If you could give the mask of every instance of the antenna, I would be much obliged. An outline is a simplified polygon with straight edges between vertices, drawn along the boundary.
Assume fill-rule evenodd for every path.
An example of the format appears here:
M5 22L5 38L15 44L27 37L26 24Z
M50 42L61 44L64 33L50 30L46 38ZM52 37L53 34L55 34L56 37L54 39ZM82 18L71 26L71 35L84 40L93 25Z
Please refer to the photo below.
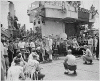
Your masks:
M84 5L82 0L82 5L84 9Z

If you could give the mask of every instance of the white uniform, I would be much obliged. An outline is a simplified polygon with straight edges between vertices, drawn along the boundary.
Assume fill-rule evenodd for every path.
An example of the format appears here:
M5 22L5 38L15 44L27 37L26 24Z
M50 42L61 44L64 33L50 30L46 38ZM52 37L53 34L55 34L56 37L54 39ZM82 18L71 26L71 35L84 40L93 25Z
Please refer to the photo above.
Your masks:
M25 46L25 42L19 42L18 45L19 48L24 48Z
M52 46L53 42L52 39L49 39L49 46L52 51Z
M30 45L31 48L35 48L35 43L33 42L31 42Z
M49 46L50 50L52 50L52 46L53 42L52 39L49 39ZM49 59L52 60L52 54L49 54Z
M74 55L68 55L67 54L66 59L68 59L67 64L70 65L76 65L76 59Z
M98 41L95 37L94 41L94 45L96 51Z
M33 59L33 58L32 54L35 53L37 55L37 60L39 60L39 55L37 54L36 53L37 52L33 52L30 54L28 59Z
M84 61L88 61L94 59L92 58L92 54L89 48L88 50L87 48L86 53L87 54L83 55L83 59Z
M8 70L8 72L7 81L20 81L19 78L21 73L23 73L23 67L19 66L11 66Z
M90 50L92 53L93 55L93 39L91 37L88 41L88 45Z
M32 75L36 70L39 65L39 62L38 61L33 59L29 59L27 65L26 69L27 67L27 71L25 71Z

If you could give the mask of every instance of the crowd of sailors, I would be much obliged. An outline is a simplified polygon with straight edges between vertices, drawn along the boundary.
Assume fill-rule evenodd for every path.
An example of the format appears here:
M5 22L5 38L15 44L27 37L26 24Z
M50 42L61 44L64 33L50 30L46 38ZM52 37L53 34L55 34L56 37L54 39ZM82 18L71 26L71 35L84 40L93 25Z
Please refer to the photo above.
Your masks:
M44 61L51 62L53 61L53 57L56 53L57 54L60 56L65 56L69 54L71 54L75 56L79 56L83 55L83 60L84 60L86 64L88 59L89 60L90 59L90 63L92 63L91 59L83 54L86 53L90 53L91 51L92 56L96 56L97 60L99 57L99 37L97 36L90 36L90 35L86 37L78 36L80 37L72 36L65 39L62 38L57 35L56 36L50 35L48 37L44 36L43 37L35 40L30 40L26 38L22 39L17 38L14 40L2 40L1 43L1 67L2 77L0 78L4 79L3 75L7 77L8 74L10 76L9 72L14 72L11 70L19 70L15 73L18 73L18 76L15 76L18 78L19 75L21 75L22 79L25 79L24 75L26 74L26 70L24 73L23 70L25 70L27 64L33 65L31 64L36 64L36 68L34 69L38 69L38 75L38 79L40 79L44 77L45 75L40 73L40 69L41 69L39 65L40 62L46 62ZM20 67L20 65L21 61L22 63ZM25 68L24 69L22 68L21 67L21 66ZM31 60L35 59L34 60L34 61ZM65 67L67 66L65 65L64 65ZM30 72L29 69L28 72ZM87 49L88 47L88 51ZM24 66L23 64L24 62Z

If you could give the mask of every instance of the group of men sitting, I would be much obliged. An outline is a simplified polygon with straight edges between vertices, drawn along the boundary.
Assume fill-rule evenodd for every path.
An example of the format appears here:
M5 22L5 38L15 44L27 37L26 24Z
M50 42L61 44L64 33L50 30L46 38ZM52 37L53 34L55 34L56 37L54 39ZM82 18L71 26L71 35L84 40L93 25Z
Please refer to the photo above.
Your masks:
M28 62L24 61L24 60L20 51L17 52L17 56L15 57L14 58L12 64L11 62L11 67L8 69L7 80L11 80L11 79L15 80L13 79L18 80L20 79L25 80L27 78L29 78L33 80L37 79L40 80L44 78L45 76L45 75L41 73L41 69L42 69L39 64L39 56L35 51L35 49L32 49L32 53L30 54L28 58ZM66 55L65 59L63 65L64 63L65 72L63 73L68 74L70 74L69 70L70 72L70 70L75 72L72 74L74 74L78 73L76 71L77 67L76 58L72 53L72 50L70 49L68 49L68 55ZM84 55L81 57L83 57L83 61L85 61L84 65L85 63L86 65L89 61L89 64L92 64L93 57L91 52L87 45L84 45L85 50L84 51Z
M41 73L41 69L42 69L39 64L39 60L38 62L39 58L38 54L35 52L35 49L32 49L32 53L29 55L28 62L24 61L24 60L20 51L17 51L17 56L15 57L14 58L11 64L11 66L8 70L7 76L7 80L12 80L10 79L15 80L20 80L20 79L24 80L28 78L33 80L37 80L35 79L39 80L43 79L45 76L45 75Z

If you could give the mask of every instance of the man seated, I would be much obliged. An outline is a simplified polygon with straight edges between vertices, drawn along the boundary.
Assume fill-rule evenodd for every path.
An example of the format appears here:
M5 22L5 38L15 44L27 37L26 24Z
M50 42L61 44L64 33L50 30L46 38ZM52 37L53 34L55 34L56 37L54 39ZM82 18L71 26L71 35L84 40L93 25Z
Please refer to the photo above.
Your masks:
M33 56L31 55L36 54L37 56L37 61L39 61L39 56L36 52L34 48L32 48L32 50L31 54L30 54L28 59L33 59Z
M11 66L15 66L14 60L17 58L19 58L21 60L20 65L23 66L25 65L25 62L23 58L21 53L20 52L19 50L17 53L17 56L13 58L13 60L11 64Z
M63 73L68 74L69 74L69 70L72 71L74 71L73 75L74 74L76 74L76 67L77 69L76 63L76 59L74 55L72 55L72 50L69 49L68 51L68 55L66 56L63 64L64 64L65 72Z
M89 63L92 64L92 60L93 60L92 54L90 50L87 45L84 45L84 47L86 50L85 55L83 55L83 61L85 61L84 65L85 64L87 64L87 62L91 62Z
M42 52L41 47L37 47L36 49L36 53L39 55L39 62L42 62L43 60L42 56Z
M16 81L25 80L25 77L23 71L23 67L20 66L21 59L19 58L15 58L14 61L15 65L10 67L8 70L7 79L7 81Z
M31 73L31 77L33 80L37 77L38 77L38 81L39 80L43 79L45 75L43 73L42 75L40 71L41 69L39 65L39 62L37 60L37 55L36 54L32 54L33 58L34 59L29 59L28 61L28 65L27 69L28 67L28 72ZM32 75L33 73L33 77ZM34 77L34 75L35 75L35 76Z

